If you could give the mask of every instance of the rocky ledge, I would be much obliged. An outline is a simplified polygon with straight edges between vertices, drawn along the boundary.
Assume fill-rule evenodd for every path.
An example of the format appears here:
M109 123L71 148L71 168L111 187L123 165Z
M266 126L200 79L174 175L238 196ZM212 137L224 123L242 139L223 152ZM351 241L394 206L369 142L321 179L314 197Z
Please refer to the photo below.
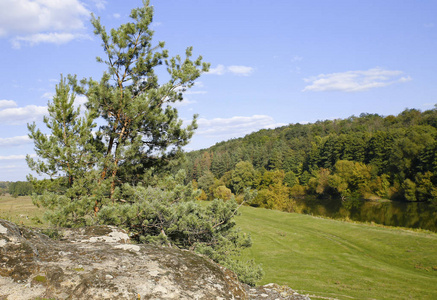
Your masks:
M36 230L20 227L8 221L0 220L0 299L153 299L310 299L306 296L299 295L289 288L271 284L265 286L253 288L239 282L235 274L206 258L195 254L189 251L145 245L131 244L127 233L114 227L102 226L63 230L58 239L52 239Z

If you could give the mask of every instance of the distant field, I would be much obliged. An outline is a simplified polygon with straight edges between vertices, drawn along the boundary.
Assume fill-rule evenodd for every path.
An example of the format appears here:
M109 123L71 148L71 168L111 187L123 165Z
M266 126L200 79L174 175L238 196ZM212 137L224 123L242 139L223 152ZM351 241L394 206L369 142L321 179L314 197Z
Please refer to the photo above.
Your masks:
M241 207L242 216L237 217L237 222L244 231L252 234L253 246L244 254L250 258L254 258L258 263L262 263L266 274L261 284L273 282L289 286L302 293L311 295L311 299L437 299L437 234L351 223L257 208ZM40 226L33 217L42 218L43 210L33 206L30 197L12 197L0 196L0 218L28 226Z
M252 234L253 246L245 254L263 265L266 274L261 284L272 282L289 286L303 293L312 295L314 299L437 299L437 234L379 227L318 218L312 216L247 207L241 207L242 216L237 218L237 222L244 231Z
M36 217L42 220L42 216L44 212L44 210L33 205L32 201L30 196L22 196L15 198L11 196L0 196L0 218L8 220L15 223L20 224L27 226L42 226L36 221Z

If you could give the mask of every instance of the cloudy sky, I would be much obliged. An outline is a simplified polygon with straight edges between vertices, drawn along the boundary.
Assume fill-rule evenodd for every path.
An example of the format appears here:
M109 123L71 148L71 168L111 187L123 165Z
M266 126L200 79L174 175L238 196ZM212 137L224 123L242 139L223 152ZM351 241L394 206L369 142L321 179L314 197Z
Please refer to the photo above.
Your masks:
M182 118L189 120L194 113L199 114L199 128L187 150L209 147L217 142L246 134L264 128L272 128L291 123L304 123L327 119L344 118L364 112L384 115L397 114L406 108L432 109L437 102L437 1L428 0L368 0L364 1L288 0L263 1L255 0L152 0L155 9L154 28L156 41L165 41L171 55L182 54L187 46L193 46L195 56L201 54L211 65L211 71L200 78L195 87L187 93L185 101L178 106ZM0 180L24 180L29 171L24 160L25 155L34 153L32 142L27 137L27 123L35 121L41 127L48 101L52 98L61 74L77 74L79 78L88 77L100 78L105 66L95 63L95 56L102 56L101 43L94 35L89 21L91 12L100 17L106 28L116 27L129 20L128 16L131 9L142 5L140 0L113 1L95 0L0 0L0 41L2 50L0 80Z

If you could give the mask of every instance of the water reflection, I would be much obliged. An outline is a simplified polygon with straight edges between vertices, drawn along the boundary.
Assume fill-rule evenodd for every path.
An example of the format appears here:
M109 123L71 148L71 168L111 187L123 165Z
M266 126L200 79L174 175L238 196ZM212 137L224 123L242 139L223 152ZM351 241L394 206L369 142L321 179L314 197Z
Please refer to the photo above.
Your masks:
M385 202L369 201L357 199L352 199L343 201L340 199L301 199L296 201L296 211L306 214L324 216L336 219L348 219L361 222L372 222L389 226L395 226L426 229L432 231L437 232L437 206L429 203L414 203L389 201Z

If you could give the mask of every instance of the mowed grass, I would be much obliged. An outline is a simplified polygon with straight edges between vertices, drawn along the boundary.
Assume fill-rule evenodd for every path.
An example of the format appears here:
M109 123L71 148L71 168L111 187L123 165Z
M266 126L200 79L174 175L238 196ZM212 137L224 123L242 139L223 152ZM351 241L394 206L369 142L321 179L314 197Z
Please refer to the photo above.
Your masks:
M22 196L15 198L11 196L0 196L0 219L4 219L13 222L17 224L33 227L40 227L43 225L37 221L38 219L42 220L44 209L34 206L30 196Z
M237 217L237 224L252 236L253 246L244 253L246 257L255 259L257 263L262 263L266 275L259 285L272 282L289 286L302 293L311 295L311 299L437 299L437 234L359 224L320 218L304 215L242 206L240 210L243 214ZM0 196L0 218L28 226L45 226L37 223L35 217L42 220L43 210L33 205L30 197L14 197Z
M261 263L265 272L265 276L260 285L272 282L288 286L302 293L311 295L313 299L437 299L437 234L351 223L303 215L249 207L241 207L242 216L237 217L237 224L252 236L253 246L245 252L245 256L255 259L257 263Z

